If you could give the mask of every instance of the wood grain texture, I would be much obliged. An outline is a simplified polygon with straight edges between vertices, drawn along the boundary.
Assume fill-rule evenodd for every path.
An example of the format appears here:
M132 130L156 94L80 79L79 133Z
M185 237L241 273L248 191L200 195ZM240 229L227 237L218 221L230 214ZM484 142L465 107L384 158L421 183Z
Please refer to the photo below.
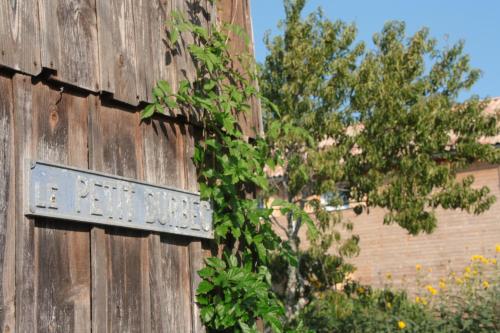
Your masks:
M189 239L184 237L175 237L165 234L161 234L161 259L162 279L164 282L164 286L163 290L165 299L165 306L161 310L162 315L166 316L168 324L167 329L162 332L192 332L192 316L191 287L189 259Z
M183 32L180 36L179 41L174 51L174 60L176 64L176 71L177 81L186 80L193 81L195 74L196 74L194 65L190 55L187 49L188 46L194 42L193 36L187 32ZM194 23L198 23L198 19L197 15L198 7L194 1L187 0L172 0L172 10L182 13L188 20Z
M42 66L57 71L53 79L92 91L99 91L99 78L97 32L96 5L95 0L39 0L40 16L41 54Z
M152 332L192 332L192 314L191 281L189 259L189 238L165 234L160 235L155 233L149 237L150 258L150 277ZM155 117L150 123L143 125L144 134L145 172L145 177L147 181L166 186L188 189L185 177L186 158L184 142L186 134L183 129L183 125L160 117Z
M38 5L37 0L12 0L8 1L0 1L0 65L11 68L15 70L33 75L37 75L41 72L39 27L38 14Z
M14 122L13 116L12 81L8 78L0 75L0 188L0 331L5 332L13 332L15 328L15 216L15 172L14 149L14 134L13 130Z
M192 301L193 325L193 332L200 333L206 331L201 321L199 308L196 302L196 291L201 280L201 279L197 272L205 266L204 261L206 254L203 247L204 245L202 240L195 240L190 241L189 247L189 251L191 282L191 297Z
M154 24L150 17L152 13L152 8L159 1L141 0L133 0L134 30L135 45L137 57L136 64L136 85L138 100L143 101L152 102L152 90L156 82L154 78L154 61L162 62L162 59L155 60L153 57L153 45L152 34L154 28ZM161 11L154 14L161 15Z
M229 39L230 53L234 58L244 54L254 55L253 44L253 36L250 12L249 0L221 0L217 2L217 20L224 23L228 23L242 28L246 33L249 40L249 44L246 43L245 38L237 35L232 32L229 33ZM251 111L238 114L238 123L244 135L250 137L254 137L262 132L262 125L260 101L255 98L250 99ZM239 70L243 70L241 64L236 61L235 68ZM257 82L253 83L257 86Z
M164 38L162 49L167 55L166 59L168 66L165 68L169 71L163 75L163 69L162 76L157 77L155 81L162 80L167 80L170 84L175 92L178 88L180 82L186 80L192 82L195 78L196 74L196 70L194 62L188 51L188 46L194 43L194 38L192 34L188 32L183 32L175 45L168 44ZM195 24L208 27L211 16L210 11L211 7L206 0L172 0L170 6L167 11L167 22L173 11L182 14L186 19ZM166 116L175 118L181 116L189 122L200 125L202 117L200 110L189 109L182 109L166 110ZM154 63L164 67L155 59ZM166 37L165 30L161 35Z
M183 138L178 138L174 124L169 122L158 120L158 117L154 117L154 119L143 125L144 137L144 173L146 181L155 183L159 185L174 186L178 184L180 171L177 159L177 143ZM149 237L149 251L151 310L151 331L157 333L172 331L172 327L175 327L171 316L166 314L167 309L172 308L169 304L169 291L167 283L165 279L162 267L165 263L163 260L164 247L161 240L161 235L157 233L152 233Z
M38 332L90 332L91 311L90 306L90 250L89 225L46 219L36 219L35 224L35 261L38 267L37 278L37 324ZM32 154L38 159L83 168L87 167L88 108L86 97L66 93L38 84L33 95L33 115L36 125L33 129L33 137L35 149Z
M36 311L37 307L35 289L35 262L34 239L34 220L25 218L22 205L17 203L16 208L16 329L17 332L36 332ZM13 100L14 110L23 110L19 112L14 112L15 118L15 158L16 170L22 170L24 166L26 156L29 156L32 150L32 116L27 112L21 112L27 110L31 110L32 106L32 91L31 78L28 76L17 74L13 77ZM16 201L21 203L22 201L24 174L17 172L15 180L16 194Z
M16 195L19 203L16 207L16 280L17 332L90 332L90 285L89 226L82 224L70 224L48 219L28 219L24 217L22 207L22 172L17 172L16 177ZM36 159L80 167L85 167L87 163L86 139L87 135L87 110L85 97L64 94L41 83L31 82L31 78L17 74L14 78L14 100L15 110L16 170L23 171L25 159Z
M114 99L127 103L134 106L139 104L139 99L137 87L137 58L135 37L134 12L133 0L99 0L97 4L98 37L99 49L99 69L101 81L101 90L112 93Z
M186 49L193 41L193 35L184 32L175 48L168 47L166 22L170 17L173 10L180 12L193 23L208 27L215 17L214 6L207 0L58 0L11 0L0 3L0 64L33 75L38 75L43 67L53 70L52 79L90 91L110 93L115 100L136 106L141 102L152 102L152 89L159 80L166 80L176 89L180 80L193 80L195 73L194 63ZM241 25L251 34L248 0L237 1L221 0L219 7L219 15L223 20ZM240 116L241 127L247 136L254 136L253 129L260 127L260 105L257 100L252 100L253 113ZM174 117L183 116L192 123L199 124L202 116L195 110L170 110L167 116ZM231 42L236 54L245 48L241 39L232 38Z
M193 319L193 332L200 333L206 331L201 321L199 308L196 302L196 291L201 280L197 272L205 266L204 261L206 254L203 241L200 239L191 239L189 246L189 259L191 279L191 296ZM196 128L191 125L186 124L184 125L185 133L185 142L184 146L186 159L185 170L185 178L187 189L191 191L199 191L197 171L193 159L195 148L195 143L201 139L201 129Z
M149 20L151 28L150 42L152 62L150 63L153 70L149 79L154 85L160 80L164 80L170 83L173 87L176 85L175 64L173 60L173 55L167 43L167 34L166 21L170 18L172 7L172 0L153 0L148 3L149 15Z
M97 226L92 228L92 266L93 332L149 332L151 328L150 314L149 265L148 233L139 231ZM98 104L91 111L90 125L91 129L91 138L90 155L91 169L137 179L143 179L142 164L142 133L139 124L139 115L123 109L109 107Z

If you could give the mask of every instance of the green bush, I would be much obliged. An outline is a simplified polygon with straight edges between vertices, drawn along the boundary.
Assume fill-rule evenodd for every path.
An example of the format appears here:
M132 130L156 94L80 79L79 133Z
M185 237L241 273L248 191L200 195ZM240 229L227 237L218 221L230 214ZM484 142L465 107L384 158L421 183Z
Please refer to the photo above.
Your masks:
M425 290L416 296L415 301L429 307L437 317L442 320L442 332L479 333L500 332L500 268L496 258L487 258L481 255L474 255L471 259L471 263L464 268L463 272L451 272L447 276L440 279L439 284L435 287L430 284L425 285L419 281L420 290ZM500 252L499 245L496 252ZM417 280L422 281L421 276Z
M330 290L316 293L304 307L295 321L291 324L296 332L341 333L398 332L445 333L487 333L500 332L500 269L496 258L489 258L479 255L471 257L471 264L460 273L452 272L439 280L439 284L435 286L426 282L430 276L420 275L421 265L417 265L418 275L414 286L420 291L410 298L407 292L392 290L388 287L384 289L375 289L350 281L345 283L340 290ZM496 251L500 252L498 245Z
M410 301L405 292L397 292L389 290L373 290L368 287L359 285L355 283L348 283L343 291L329 291L320 295L305 307L299 319L307 332L349 332L353 333L360 332L438 332L439 323L428 309L423 305Z

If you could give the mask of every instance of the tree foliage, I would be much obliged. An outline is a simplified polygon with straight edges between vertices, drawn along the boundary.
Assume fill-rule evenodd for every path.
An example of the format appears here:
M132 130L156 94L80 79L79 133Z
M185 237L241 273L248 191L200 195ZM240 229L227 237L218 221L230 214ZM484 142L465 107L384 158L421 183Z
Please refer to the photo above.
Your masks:
M475 187L472 175L460 180L456 178L457 172L476 162L494 163L499 161L499 153L494 147L479 143L481 137L497 135L496 118L483 116L485 102L474 97L462 103L457 102L460 94L471 87L480 76L480 72L470 66L469 57L463 53L463 42L441 48L425 28L408 37L403 22L389 22L373 38L373 47L367 48L364 43L356 42L356 26L339 21L331 22L319 10L303 18L304 0L284 0L286 17L281 24L282 34L266 40L269 53L261 69L260 84L263 96L277 107L266 107L265 119L268 143L273 151L283 153L284 170L276 185L284 191L288 203L313 208L321 235L313 241L307 255L315 257L318 263L313 271L321 273L336 254L329 247L339 244L336 257L356 254L358 238L352 236L340 244L339 224L352 231L352 224L344 221L337 213L327 213L317 197L330 192L332 198L338 198L340 192L347 192L356 206L355 213L368 212L371 207L385 208L384 224L396 223L413 235L432 232L437 224L435 209L460 209L476 214L485 212L495 200L487 187ZM293 313L299 299L305 296L308 273L288 266L288 285L285 298L289 315ZM301 216L287 215L287 235L292 248L298 252L298 233L302 226ZM326 286L331 286L335 280L330 279Z

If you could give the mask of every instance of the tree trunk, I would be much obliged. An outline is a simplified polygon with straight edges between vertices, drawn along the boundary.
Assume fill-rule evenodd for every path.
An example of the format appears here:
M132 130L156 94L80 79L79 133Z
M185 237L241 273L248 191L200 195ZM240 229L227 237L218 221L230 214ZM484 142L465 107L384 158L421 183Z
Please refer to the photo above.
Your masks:
M296 307L298 296L298 268L292 265L288 265L287 276L287 282L285 298L285 303L286 317L289 319L293 318L296 312ZM292 232L290 240L289 238L291 248L294 253L298 253L298 241L297 237L294 237Z

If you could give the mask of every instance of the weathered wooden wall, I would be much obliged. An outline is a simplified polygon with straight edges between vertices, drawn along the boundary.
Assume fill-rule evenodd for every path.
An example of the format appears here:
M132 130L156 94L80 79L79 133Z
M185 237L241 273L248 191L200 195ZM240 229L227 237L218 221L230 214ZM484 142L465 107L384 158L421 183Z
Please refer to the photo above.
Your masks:
M222 0L217 8L217 17L220 21L229 23L243 28L246 32L249 43L247 44L244 37L229 33L231 44L230 52L236 57L245 53L252 55L254 54L253 44L253 33L250 6L250 0ZM239 116L239 123L244 133L250 137L262 133L263 129L260 101L253 97L250 104L253 112L249 113L241 113Z
M60 87L17 73L10 77L1 75L2 118L2 153L9 155L2 158L2 196L2 250L3 270L2 325L4 333L15 328L14 318L19 332L91 332L182 332L191 332L195 323L191 273L201 264L201 241L193 238L45 219L29 219L24 216L21 196L24 173L13 171L23 169L27 159L44 160L77 167L90 169L190 190L196 190L196 174L191 161L196 129L191 125L170 119L155 119L152 124L139 124L139 114L132 109L106 105L94 94L82 94L77 90L61 91ZM14 284L16 299L16 311L13 317ZM16 251L14 268L14 238Z
M25 217L23 209L23 169L27 159L42 160L80 168L94 170L193 191L197 190L196 172L191 158L202 129L185 114L157 117L147 123L140 123L139 111L151 97L151 90L157 80L166 79L175 86L180 79L193 77L193 65L183 47L172 51L166 47L164 22L173 9L181 11L192 20L204 25L214 22L216 13L207 0L15 0L0 2L0 332L203 332L194 298L198 279L196 272L202 266L207 244L196 238L46 219ZM248 0L221 0L219 4L219 19L236 22L250 29ZM259 104L255 101L253 113L242 119L241 125L249 137L261 129ZM235 37L232 41L235 52L242 47ZM185 44L191 36L183 36Z

